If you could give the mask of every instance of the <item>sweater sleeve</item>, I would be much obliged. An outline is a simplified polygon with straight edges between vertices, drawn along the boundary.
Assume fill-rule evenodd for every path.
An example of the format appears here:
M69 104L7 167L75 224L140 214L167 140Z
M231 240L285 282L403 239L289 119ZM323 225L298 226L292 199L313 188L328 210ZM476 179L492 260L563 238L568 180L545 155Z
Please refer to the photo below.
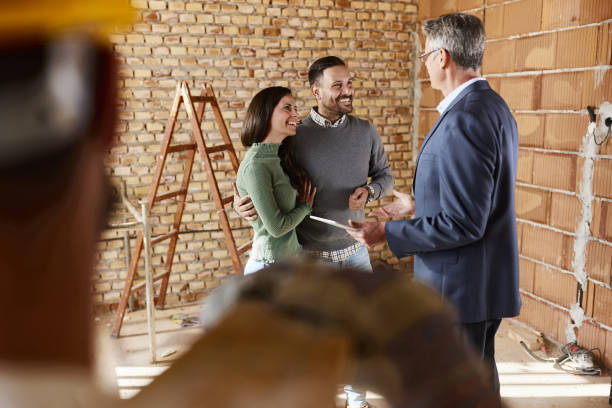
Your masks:
M297 227L306 216L312 211L309 203L298 201L296 206L291 210L286 213L282 212L275 198L274 191L274 178L271 170L262 165L254 163L244 170L247 170L242 174L246 189L254 205L263 226L270 235L276 238L284 235Z
M368 175L371 179L369 184L374 188L374 194L373 199L376 200L390 192L394 183L394 179L380 136L372 124L369 124L372 137L372 149L370 155L370 160L369 164Z

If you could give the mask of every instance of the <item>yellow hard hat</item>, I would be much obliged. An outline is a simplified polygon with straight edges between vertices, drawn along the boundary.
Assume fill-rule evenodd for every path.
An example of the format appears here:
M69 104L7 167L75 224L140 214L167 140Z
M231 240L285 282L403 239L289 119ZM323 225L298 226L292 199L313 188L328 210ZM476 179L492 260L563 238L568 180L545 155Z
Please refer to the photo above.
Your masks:
M107 39L117 25L132 23L135 18L135 13L128 0L0 0L0 41L4 41L28 36L53 37L72 31L85 31L99 39Z

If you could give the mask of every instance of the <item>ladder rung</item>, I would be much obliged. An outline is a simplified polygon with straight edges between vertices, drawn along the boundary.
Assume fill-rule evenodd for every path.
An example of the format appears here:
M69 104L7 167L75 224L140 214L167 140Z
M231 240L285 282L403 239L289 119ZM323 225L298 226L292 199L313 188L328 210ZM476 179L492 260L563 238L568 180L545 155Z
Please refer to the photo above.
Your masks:
M240 255L244 253L249 250L252 246L252 241L245 243L238 248L237 249L238 254Z
M175 197L177 196L186 194L187 190L185 189L180 189L178 190L169 192L155 197L154 202L156 202L164 200Z
M221 199L222 204L225 205L233 202L234 198L234 196L233 195Z
M170 153L177 152L192 150L196 150L197 146L196 144L185 144L181 145L177 145L169 146L167 151Z
M151 244L153 245L163 241L172 237L179 234L177 230L173 230L168 233L155 238L151 240Z
M223 151L227 151L231 149L233 146L230 144L222 144L224 145L220 145L209 147L206 148L207 153L210 154Z
M195 95L191 95L191 98L192 102L206 102L213 103L215 100L215 98L210 96Z
M134 285L133 285L131 290L132 292L135 291L139 290L145 287L146 283L146 281L144 281L138 284ZM153 279L154 282L160 279L169 274L169 272L164 272L154 276Z

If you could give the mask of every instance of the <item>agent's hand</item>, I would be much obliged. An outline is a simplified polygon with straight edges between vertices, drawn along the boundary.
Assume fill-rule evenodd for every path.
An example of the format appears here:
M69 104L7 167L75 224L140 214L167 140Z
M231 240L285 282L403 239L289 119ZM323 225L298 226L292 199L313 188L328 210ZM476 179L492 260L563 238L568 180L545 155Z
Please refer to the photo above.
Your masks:
M349 219L349 225L359 230L357 231L353 231L347 230L348 234L349 234L358 241L364 244L369 248L373 248L375 246L383 243L386 241L385 222L372 221L356 222Z
M255 207L250 199L250 195L245 195L244 197L240 197L237 187L235 182L232 183L234 195L233 203L233 207L240 217L249 221L253 221L258 218Z
M397 198L392 203L374 210L368 214L369 216L390 217L409 217L415 214L415 203L414 198L411 194L398 192L400 191L393 190L393 195Z
M354 210L358 210L363 209L365 205L368 197L368 190L363 187L357 187L354 191L349 198L349 209Z
M313 187L311 181L307 179L305 181L298 198L299 201L301 201L305 202L309 204L311 208L313 207L314 199L314 198L316 194L316 187Z

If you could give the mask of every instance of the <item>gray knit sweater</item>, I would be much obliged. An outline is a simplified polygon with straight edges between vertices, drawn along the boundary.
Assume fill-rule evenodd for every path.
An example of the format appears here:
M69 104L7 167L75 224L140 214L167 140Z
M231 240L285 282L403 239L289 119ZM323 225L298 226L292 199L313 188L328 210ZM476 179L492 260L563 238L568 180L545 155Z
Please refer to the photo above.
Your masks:
M294 141L297 160L308 173L317 189L312 214L345 223L350 219L358 221L364 220L364 210L353 211L348 208L349 197L356 188L368 184L368 176L376 193L374 198L377 199L390 191L393 185L393 176L379 134L371 123L347 114L347 119L338 128L325 128L315 123L310 116L306 117L298 127ZM306 217L297 229L298 238L305 250L328 251L343 249L355 243L354 239L343 229L318 222Z

